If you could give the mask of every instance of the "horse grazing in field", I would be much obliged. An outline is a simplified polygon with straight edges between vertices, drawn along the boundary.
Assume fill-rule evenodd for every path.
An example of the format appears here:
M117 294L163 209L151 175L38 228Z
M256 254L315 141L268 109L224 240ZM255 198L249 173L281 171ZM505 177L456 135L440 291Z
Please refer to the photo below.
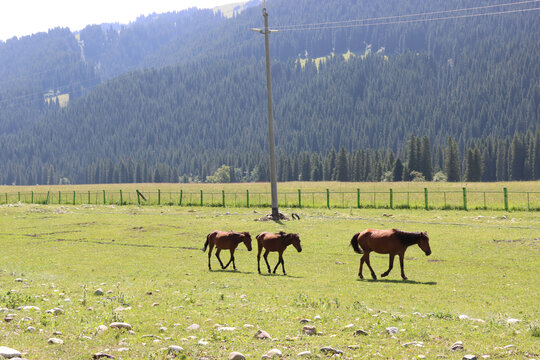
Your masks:
M287 234L282 231L278 233L273 233L263 232L256 236L258 244L258 253L257 257L258 263L258 272L261 273L260 266L260 258L263 247L265 251L263 255L268 269L269 274L271 271L270 266L267 259L268 253L276 251L279 253L279 259L273 271L274 275L280 263L282 264L283 274L286 275L284 266L283 253L289 245L293 245L299 253L302 251L299 235L291 233Z
M417 243L428 257L431 253L427 232L406 232L395 229L387 230L367 229L360 233L356 233L351 240L351 245L356 253L363 254L361 258L358 276L363 279L362 270L364 262L367 264L371 272L372 277L376 280L377 278L370 264L369 254L373 251L383 254L389 254L389 269L380 276L385 277L389 274L393 267L393 263L395 255L399 255L401 270L401 275L403 280L407 280L404 271L404 255L407 248Z
M236 269L234 255L234 253L239 243L243 242L249 251L253 250L251 244L252 240L250 234L247 232L235 232L231 231L227 232L221 231L215 231L207 235L207 239L202 250L205 251L209 245L208 262L209 271L211 269L211 256L214 245L216 248L216 256L223 270L226 269L232 261L234 271ZM230 250L231 256L229 262L224 267L219 255L221 250Z

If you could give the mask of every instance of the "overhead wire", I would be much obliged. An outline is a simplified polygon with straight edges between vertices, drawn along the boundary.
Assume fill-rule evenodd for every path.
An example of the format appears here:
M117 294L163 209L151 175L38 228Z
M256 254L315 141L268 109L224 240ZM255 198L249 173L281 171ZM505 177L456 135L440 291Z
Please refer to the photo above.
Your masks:
M392 16L378 17L359 19L340 21L325 22L304 24L286 25L282 25L272 26L272 29L276 29L276 30L293 28L298 27L307 27L353 23L362 22L383 20L404 18L413 17L438 15L448 13L470 11L483 10L491 8L503 7L528 4L533 3L540 2L540 0L526 0L522 1L499 4L496 4L483 6L464 8L445 10L430 12L411 14L398 15Z

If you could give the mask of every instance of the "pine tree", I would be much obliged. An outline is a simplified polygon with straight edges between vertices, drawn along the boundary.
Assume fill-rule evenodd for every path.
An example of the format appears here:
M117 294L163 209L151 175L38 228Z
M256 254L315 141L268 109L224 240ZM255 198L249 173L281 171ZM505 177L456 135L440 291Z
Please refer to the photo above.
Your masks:
M344 148L342 147L339 152L337 156L336 165L336 180L339 181L346 182L344 181L349 181L349 177L348 162L347 154Z
M421 171L427 181L431 181L433 172L432 171L432 162L431 147L429 138L427 135L422 138L421 150L420 152L421 162Z
M446 149L445 170L447 176L448 182L459 182L461 177L460 172L460 163L461 163L459 151L458 146L454 139L451 136L448 141L448 145Z
M393 172L393 181L399 182L397 181L403 181L403 166L402 162L400 158L397 158L394 165Z

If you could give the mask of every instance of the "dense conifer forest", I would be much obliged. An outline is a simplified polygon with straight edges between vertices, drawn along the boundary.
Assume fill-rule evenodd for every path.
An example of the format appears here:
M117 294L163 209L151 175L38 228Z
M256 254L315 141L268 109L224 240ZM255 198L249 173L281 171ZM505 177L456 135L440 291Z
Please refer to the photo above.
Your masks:
M111 24L91 25L76 33L62 28L0 43L0 184L34 184L203 181L214 182L265 181L269 180L264 47L263 36L248 30L262 24L261 6L254 0L246 10L228 19L217 11L192 9L186 11L142 17L128 25ZM396 181L491 181L540 179L540 18L538 12L439 21L311 31L282 31L271 35L272 75L279 180ZM381 2L361 0L324 1L320 0L268 1L271 26L390 16L471 7L465 0L440 1L392 0ZM504 1L482 0L476 6L498 4ZM67 95L70 101L65 107L59 100Z

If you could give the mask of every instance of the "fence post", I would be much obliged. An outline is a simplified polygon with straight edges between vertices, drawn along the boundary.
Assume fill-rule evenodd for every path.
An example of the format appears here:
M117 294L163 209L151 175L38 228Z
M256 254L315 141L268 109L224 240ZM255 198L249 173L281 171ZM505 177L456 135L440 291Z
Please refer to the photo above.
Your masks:
M248 209L250 207L249 196L249 190L246 190L246 203Z
M73 191L73 205L77 204L76 203L76 193L77 192Z
M529 192L527 192L527 210L530 211L530 199Z
M59 191L58 202L58 204L61 204L61 191Z
M222 190L222 204L224 208L226 207L225 196L225 192L226 191Z
M299 208L302 208L301 197L301 189L298 189L298 200Z
M361 189L357 188L357 208L360 208L360 190Z
M33 205L34 201L34 191L31 191L31 202Z
M484 190L483 194L484 202L484 210L487 210L486 194L486 193Z
M504 197L504 201L505 211L509 211L508 200L508 192L506 186L504 189L503 187Z
M18 193L18 202L22 201L21 200L21 195L19 191Z
M159 188L158 191L158 205L161 205L161 192Z
M448 207L447 206L446 191L442 194L444 194L444 208Z
M47 191L47 195L46 202L47 206L49 203L50 195L50 191ZM7 192L6 194L6 204L7 202Z
M425 210L429 210L428 199L428 189L426 188L424 188L425 206Z
M106 204L106 192L107 191L103 190L103 202L105 206Z
M88 192L88 205L90 205L91 201L91 194L89 190Z
M393 190L391 187L389 191L390 193L390 209L393 209Z
M6 191L5 196L6 204L8 204L8 195Z
M463 207L466 212L467 210L467 192L465 187L462 188L463 192Z
M203 194L203 190L200 190L200 206L203 207L203 199L204 195Z
M123 196L121 188L119 191L120 193L120 206L124 205L123 204Z
M139 191L140 190L136 189L137 199L137 200L139 207L141 203L140 198Z
M179 204L179 206L182 206L183 192L182 188L180 191Z
M327 208L330 209L330 193L328 188L326 189L327 197Z

